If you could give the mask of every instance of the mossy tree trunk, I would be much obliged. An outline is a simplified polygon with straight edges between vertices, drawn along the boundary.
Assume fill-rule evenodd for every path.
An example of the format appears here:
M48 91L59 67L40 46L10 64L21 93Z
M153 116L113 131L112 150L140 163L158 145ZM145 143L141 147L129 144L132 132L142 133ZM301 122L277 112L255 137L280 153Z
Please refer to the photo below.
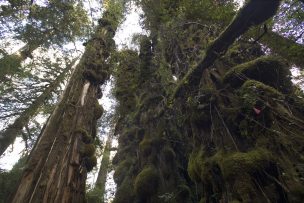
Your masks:
M172 45L168 41L172 36L170 32L186 33L184 41L173 41L181 46L180 56L186 51L182 47L190 43L192 39L201 42L198 38L209 37L208 32L195 35L200 26L178 30L176 25L170 30L170 23L174 24L175 17L173 9L179 3L167 2L171 10L165 13L162 20L152 15L146 15L149 26L156 22L163 30L151 29L151 38L142 41L139 55L131 51L123 51L116 78L116 96L119 102L118 140L119 147L113 162L115 169L114 179L117 184L117 191L114 202L252 202L301 202L304 194L303 169L304 160L302 155L304 142L303 131L304 117L302 93L298 93L292 84L288 65L282 58L264 55L259 45L238 40L252 25L257 25L272 17L279 5L279 1L265 1L251 0L240 12L231 23L210 45L205 42L206 50L198 62L193 50L183 61L173 60ZM166 78L167 71L177 64L177 68L187 63L194 65L182 80L172 83L172 73ZM145 1L145 13L154 14L159 12L158 7L150 6L153 2Z
M105 82L109 76L109 66L106 62L114 45L113 39L116 27L112 25L108 18L110 14L106 12L103 17L99 22L99 25L91 39L87 44L85 52L80 62L77 66L69 82L61 100L49 119L36 144L30 155L27 165L15 194L12 198L12 202L85 202L85 183L87 172L91 170L96 164L95 149L92 143L96 135L96 123L98 118L102 115L103 111L97 100L101 95L99 86Z
M0 140L0 156L2 155L9 146L9 145L13 143L16 137L21 134L22 130L28 123L31 118L36 114L38 110L44 103L45 102L51 98L52 94L59 86L64 80L65 79L67 74L75 63L76 59L70 64L68 65L67 66L54 81L50 83L48 87L47 86L41 95L36 98L30 106L17 117L15 121L4 130L0 135L1 135Z

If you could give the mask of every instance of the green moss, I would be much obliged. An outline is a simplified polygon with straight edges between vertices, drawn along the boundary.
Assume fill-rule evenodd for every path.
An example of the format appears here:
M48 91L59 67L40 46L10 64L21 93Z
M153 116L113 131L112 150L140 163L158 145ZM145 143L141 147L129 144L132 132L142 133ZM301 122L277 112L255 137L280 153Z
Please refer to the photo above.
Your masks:
M161 137L153 137L151 138L145 138L140 142L139 147L141 155L145 156L143 157L148 157L151 153L152 155L152 151L157 151L157 152L161 149L163 145L163 141Z
M275 99L280 100L284 100L284 95L275 89L269 86L257 81L253 80L249 80L244 83L240 89L240 93L243 102L244 108L252 109L258 101L264 102L264 103L273 101Z
M193 181L198 182L201 180L201 176L202 172L203 171L205 167L205 163L206 159L205 160L203 150L194 150L190 155L188 165L188 173L190 177Z
M187 202L187 201L190 197L191 196L191 192L190 188L186 185L179 185L177 188L178 192L177 193L176 200L177 198L178 202Z
M146 157L150 155L152 151L152 147L151 140L145 138L145 139L142 140L139 145L140 152L142 156Z
M158 185L159 179L158 173L156 169L152 166L146 166L137 176L135 180L135 185L134 185L137 196L138 196L145 199L148 198L157 192Z
M94 144L85 144L81 146L80 152L82 156L86 156L89 157L94 155L96 150L96 148Z
M164 157L167 162L171 162L175 160L176 155L174 151L171 147L167 146L165 146L162 150Z
M96 101L94 113L95 115L95 119L98 119L103 115L104 111L104 107L103 109L102 105L100 105L98 101Z
M85 69L83 73L83 77L88 80L92 83L95 84L99 84L103 83L103 81L107 78L108 74L108 73L104 71L98 72L96 70L92 69Z
M291 90L292 84L290 80L291 74L286 63L279 58L270 56L264 56L266 57L261 57L254 60L234 67L226 73L223 79L224 83L229 83L233 87L238 87L242 85L247 79L251 79L259 81L278 89L286 93Z
M84 157L84 164L88 172L92 170L97 164L97 160L96 156L92 156L88 157Z
M122 182L126 176L127 172L129 171L131 166L132 166L133 162L131 158L129 158L125 160L120 163L119 164L115 169L114 178L115 181L118 185L122 183Z
M81 140L86 144L92 143L93 141L93 139L86 130L82 128L79 128L73 132L76 134L78 134L78 132L81 136Z
M228 179L236 177L241 175L242 174L247 174L261 170L268 166L268 164L272 162L273 159L271 153L265 149L260 148L260 149L253 150L245 153L241 152L237 152L229 154L225 154L222 152L217 153L213 158L217 163L220 167L222 172L225 179Z
M121 134L118 139L119 143L122 144L126 145L127 143L131 142L135 139L137 132L137 128L130 128L128 129L121 133Z
M243 136L248 136L249 135L248 130L248 124L247 120L242 120L239 125L240 134Z
M113 203L121 203L134 202L134 197L135 197L133 185L129 183L132 183L130 179L131 178L126 178L122 183L117 189L117 191L114 198Z

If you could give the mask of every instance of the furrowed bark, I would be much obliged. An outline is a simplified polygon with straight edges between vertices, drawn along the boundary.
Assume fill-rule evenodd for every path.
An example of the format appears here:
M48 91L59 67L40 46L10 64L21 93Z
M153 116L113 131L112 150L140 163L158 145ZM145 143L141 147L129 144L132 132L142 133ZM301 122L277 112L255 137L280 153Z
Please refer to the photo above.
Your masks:
M102 18L103 23L98 26L92 38L87 44L85 52L80 62L77 66L71 78L60 102L52 114L34 149L29 159L27 168L24 172L16 192L12 198L12 202L80 202L85 202L85 183L87 172L93 168L96 164L95 149L92 142L96 135L96 125L97 119L103 114L103 109L98 103L100 92L99 86L105 82L108 78L109 66L106 62L115 44L113 39L116 28L107 19L109 13ZM83 91L85 84L89 84L87 90ZM83 97L83 104L81 101Z

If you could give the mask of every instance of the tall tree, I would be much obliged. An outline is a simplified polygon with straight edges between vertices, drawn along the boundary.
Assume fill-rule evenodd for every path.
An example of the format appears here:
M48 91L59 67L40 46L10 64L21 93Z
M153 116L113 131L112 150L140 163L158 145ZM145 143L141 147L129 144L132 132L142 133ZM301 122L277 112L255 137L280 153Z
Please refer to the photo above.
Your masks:
M301 202L303 197L303 145L303 95L291 82L289 67L283 59L275 56L265 56L260 45L251 43L242 37L252 26L256 26L271 18L277 11L281 1L273 0L269 1L249 0L226 27L217 20L224 17L207 11L190 15L193 7L187 7L187 1L154 1L144 0L139 2L145 13L144 23L151 33L141 44L140 54L127 50L122 53L116 77L116 96L119 103L118 140L119 144L118 151L113 160L115 167L114 181L118 184L114 202L280 202ZM211 3L216 8L224 7L230 2L222 1L194 1L199 9Z
M96 164L95 149L92 142L96 135L96 121L102 115L103 111L97 100L101 95L99 86L105 82L108 78L110 68L107 61L115 44L113 39L119 18L116 14L119 14L118 10L112 12L111 8L116 5L110 4L108 11L104 12L103 18L99 20L99 24L94 34L87 44L85 52L80 62L77 66L68 84L61 101L56 108L49 119L44 130L41 133L40 137L31 153L27 164L27 168L22 175L21 181L14 196L12 198L12 202L85 202L85 183L87 172L91 170Z
M85 38L88 30L89 21L85 11L82 6L80 1L78 4L73 1L56 1L47 2L46 6L40 6L33 4L27 9L21 11L17 10L16 12L22 12L27 18L22 20L26 22L25 26L19 22L14 29L16 33L15 38L23 41L25 45L13 54L9 55L4 55L0 60L0 80L4 82L6 78L22 71L21 66L21 62L32 56L33 51L40 47L48 47L56 44L62 47L62 44L72 42L80 38ZM7 25L12 21L8 21Z

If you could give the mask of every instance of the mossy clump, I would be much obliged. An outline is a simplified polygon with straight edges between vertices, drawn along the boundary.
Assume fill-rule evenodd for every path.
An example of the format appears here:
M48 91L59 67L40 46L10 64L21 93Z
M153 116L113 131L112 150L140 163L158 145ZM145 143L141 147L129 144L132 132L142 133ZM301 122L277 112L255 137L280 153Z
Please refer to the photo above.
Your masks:
M240 95L242 98L244 108L248 108L251 109L255 106L258 101L264 103L273 103L274 99L277 100L283 100L285 99L284 95L274 88L264 84L258 81L253 80L249 80L244 83L240 89ZM260 106L262 105L261 103Z
M146 157L150 155L152 151L152 149L151 140L147 139L143 139L140 143L139 145L139 149L142 156Z
M124 180L121 185L117 188L117 193L116 191L115 197L113 201L113 203L121 203L134 202L134 196L135 198L134 189L132 185L130 185L131 180L128 178Z
M77 134L78 132L81 136L81 139L85 144L89 144L93 142L93 139L91 135L89 135L89 134L86 130L82 128L79 128L73 132Z
M137 132L137 128L131 128L129 129L128 129L121 133L121 134L118 139L118 142L121 144L127 145L126 144L131 142L135 139Z
M97 71L93 69L85 69L83 73L83 77L91 82L91 83L96 84L102 84L107 77L108 76L107 72L103 71Z
M85 144L81 146L80 152L82 156L86 156L89 157L95 154L96 148L94 144Z
M132 166L133 162L131 158L129 158L123 161L115 168L114 177L115 182L119 185L120 184L121 184L130 168Z
M193 181L198 182L201 180L202 171L203 171L205 167L206 157L205 159L204 154L203 150L197 150L199 149L195 150L190 154L188 165L188 173L190 177Z
M135 180L135 186L134 184L136 194L142 199L144 199L148 198L157 192L158 184L159 180L159 176L156 168L152 166L146 166L137 176Z
M89 157L84 157L83 162L84 160L84 165L89 173L97 164L97 160L96 156L91 156Z
M189 202L186 200L190 199L191 195L191 189L186 185L179 185L177 188L178 190L176 198L178 201L179 202Z
M97 102L96 100L94 113L95 119L98 119L103 115L104 111L104 107L103 109L102 105L100 105L98 101Z
M247 152L236 152L229 154L225 154L222 152L217 153L212 159L220 166L223 176L226 179L232 179L238 176L240 176L240 174L250 174L265 169L271 163L273 163L273 159L271 154L268 150L261 148L260 148Z
M166 161L169 162L173 162L176 156L176 155L174 151L171 147L167 146L165 146L162 150L162 152Z
M154 137L150 138L145 138L140 142L139 146L140 152L143 157L148 157L154 150L158 151L162 148L163 144L163 139L162 141L161 137Z
M223 79L224 83L229 83L233 87L239 87L248 79L256 80L278 89L286 93L291 90L292 84L290 80L291 74L285 62L281 59L276 57L270 56L265 56L256 59L252 61L238 65L229 70L226 74Z

